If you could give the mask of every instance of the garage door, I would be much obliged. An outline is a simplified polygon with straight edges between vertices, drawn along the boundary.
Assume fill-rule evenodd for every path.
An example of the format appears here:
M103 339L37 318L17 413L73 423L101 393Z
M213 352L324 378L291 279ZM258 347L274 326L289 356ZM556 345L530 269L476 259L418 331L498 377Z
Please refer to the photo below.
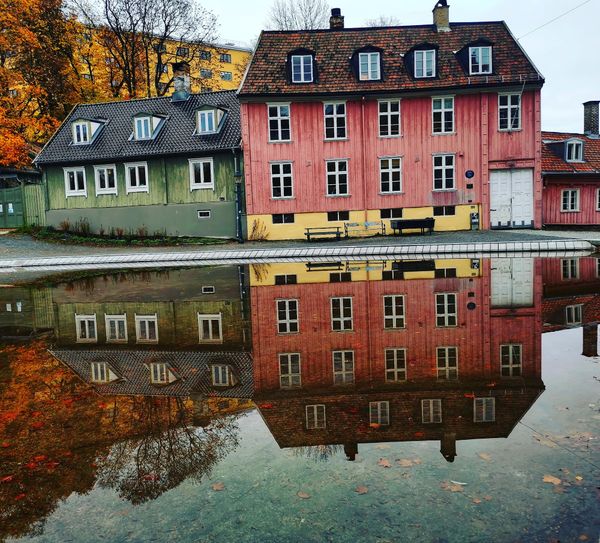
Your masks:
M491 260L491 304L493 308L529 307L533 306L534 258L496 258Z
M16 187L14 188L0 189L0 228L13 228L22 226L24 222L23 212L22 193L21 187Z
M511 170L499 170L490 172L490 223L492 228L524 228L533 227L534 218L533 213L533 169L513 169Z

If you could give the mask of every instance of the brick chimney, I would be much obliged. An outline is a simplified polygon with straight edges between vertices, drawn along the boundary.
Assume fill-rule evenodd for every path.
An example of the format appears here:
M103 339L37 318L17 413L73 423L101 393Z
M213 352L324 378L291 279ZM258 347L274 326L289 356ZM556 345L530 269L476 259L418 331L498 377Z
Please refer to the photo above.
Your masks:
M173 76L174 92L172 96L172 101L184 101L188 99L191 93L190 78L190 66L187 62L181 61L183 62L176 62L172 64L173 70Z
M600 101L589 101L584 104L584 133L591 137L600 137Z
M436 4L433 10L433 20L435 27L436 25L437 32L450 32L449 13L449 7L446 0L439 0Z
M344 29L344 17L341 13L341 8L334 8L331 10L330 25L330 29Z
M593 324L591 325L583 325L583 350L582 355L588 357L598 357L598 324Z

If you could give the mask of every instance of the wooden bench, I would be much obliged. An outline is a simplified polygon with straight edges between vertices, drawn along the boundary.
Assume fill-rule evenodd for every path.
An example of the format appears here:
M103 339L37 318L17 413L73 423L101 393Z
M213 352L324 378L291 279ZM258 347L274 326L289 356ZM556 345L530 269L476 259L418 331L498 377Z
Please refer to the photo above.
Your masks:
M369 222L359 223L355 222L351 223L344 223L345 237L349 238L352 233L360 235L369 234L378 234L385 235L386 231L385 223L381 221L375 222Z
M402 234L402 230L411 229L420 229L422 234L427 230L429 230L429 235L433 231L435 223L435 219L431 217L421 219L401 219L391 220L391 227L394 231L394 234L397 235Z
M342 231L341 227L336 227L332 226L330 227L309 227L305 228L305 235L308 241L315 238L334 237L338 240L340 240L342 236Z

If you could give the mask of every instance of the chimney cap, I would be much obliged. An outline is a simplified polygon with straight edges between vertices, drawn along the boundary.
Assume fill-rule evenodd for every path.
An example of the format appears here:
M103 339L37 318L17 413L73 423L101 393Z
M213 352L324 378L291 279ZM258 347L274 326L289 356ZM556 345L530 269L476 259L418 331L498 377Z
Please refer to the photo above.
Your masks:
M333 17L337 17L341 16L341 9L339 8L332 8L331 10L331 14Z
M584 107L586 105L600 104L600 100L591 100L583 103Z
M448 7L449 7L447 1L448 0L439 0L434 7L434 10L439 8Z

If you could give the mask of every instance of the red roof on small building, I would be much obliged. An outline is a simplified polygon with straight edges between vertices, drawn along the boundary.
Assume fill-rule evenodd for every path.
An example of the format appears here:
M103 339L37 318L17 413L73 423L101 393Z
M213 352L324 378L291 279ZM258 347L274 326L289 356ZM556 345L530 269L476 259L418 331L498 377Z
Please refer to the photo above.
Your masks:
M583 134L577 133L547 132L542 132L542 171L550 173L596 173L600 174L600 138L592 138ZM567 162L565 158L564 149L554 144L565 142L571 139L578 139L582 141L584 146L583 152L584 162Z

